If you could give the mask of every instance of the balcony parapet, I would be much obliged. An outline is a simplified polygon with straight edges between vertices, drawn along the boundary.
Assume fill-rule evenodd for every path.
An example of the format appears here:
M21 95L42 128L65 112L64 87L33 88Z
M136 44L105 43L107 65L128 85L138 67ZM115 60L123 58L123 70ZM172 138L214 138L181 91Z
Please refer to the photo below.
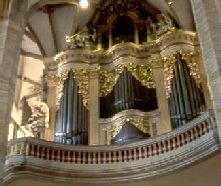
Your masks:
M212 112L205 112L184 126L166 134L145 140L138 141L133 143L123 145L99 146L73 146L56 143L33 138L22 138L9 142L8 150L8 154L5 167L5 181L10 180L15 175L35 174L39 176L53 179L53 176L62 181L85 182L103 183L104 182L116 182L150 177L162 174L190 164L218 150L219 147L218 138L214 116Z

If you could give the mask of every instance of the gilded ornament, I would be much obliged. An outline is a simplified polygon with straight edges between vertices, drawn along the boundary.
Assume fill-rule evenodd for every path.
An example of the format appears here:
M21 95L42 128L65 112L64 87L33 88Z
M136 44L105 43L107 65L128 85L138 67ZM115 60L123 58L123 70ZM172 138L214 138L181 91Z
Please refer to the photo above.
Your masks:
M88 108L88 101L89 85L89 71L85 69L73 69L74 75L75 80L76 78L77 85L79 89L78 93L80 93L81 94L83 99L83 103L86 108Z
M70 71L66 70L64 71L58 75L57 90L57 100L56 104L58 108L60 104L60 100L63 94L64 82L68 77L68 72Z
M200 74L199 69L198 60L197 60L200 54L200 52L191 52L187 51L189 52L180 52L183 60L185 61L187 65L190 70L190 75L193 77L197 84L198 86L200 83Z
M167 98L169 98L172 90L172 80L174 76L174 64L176 63L177 59L177 52L176 52L164 57L164 72L165 80L166 94ZM189 52L191 51L186 52L180 51L181 57L185 62L190 70L190 74L194 79L199 86L200 82L200 76L198 63L197 59L199 54L201 53L197 52Z
M124 125L125 125L127 121L128 122L144 133L148 133L150 132L148 124L146 123L144 119L139 117L140 118L132 117L123 117L119 118L116 122L115 121L111 128L111 137L114 138L118 135L121 130Z
M136 78L136 80L140 81L142 85L148 88L152 88L156 86L154 85L153 80L153 74L151 65L142 65L134 63L126 63L115 66L115 68L108 71L109 70L101 70L99 75L100 83L100 97L108 95L113 89L113 88L117 82L118 78L125 68L126 69Z
M174 54L171 54L163 58L164 62L164 72L165 82L166 94L167 98L169 98L172 91L172 80L174 76L174 64L175 64L177 60L176 56L178 55L176 53L172 53Z
M89 74L88 70L84 69L72 69L72 70L74 73L74 78L76 79L77 85L79 89L78 93L80 93L82 95L83 101L84 106L88 108L88 94L89 84L88 86L89 78ZM69 70L66 70L60 74L58 83L57 88L57 106L61 105L60 104L60 100L63 94L64 82L68 77Z

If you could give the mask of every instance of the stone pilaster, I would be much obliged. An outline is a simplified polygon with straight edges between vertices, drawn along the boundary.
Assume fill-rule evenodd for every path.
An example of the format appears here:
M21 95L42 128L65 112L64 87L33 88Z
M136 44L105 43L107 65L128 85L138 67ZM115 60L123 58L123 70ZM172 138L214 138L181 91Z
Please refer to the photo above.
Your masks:
M54 58L45 58L44 61L45 67L46 65L47 83L47 103L49 110L49 115L50 119L49 122L49 126L45 131L45 139L50 141L54 141L55 130L56 116L56 110L57 112L56 103L57 84L58 81L57 76L57 63L52 59Z
M25 25L27 12L27 0L21 0L17 1L12 1L11 10L8 19L2 18L0 20L0 79L0 150L0 179L3 173L3 168L5 159L7 146L8 128L8 124L10 120L11 110L14 98L15 89L15 85L17 77L17 71L19 60L20 51L21 43Z
M210 93L212 98L213 107L214 107L217 124L220 136L221 138L221 69L221 40L220 35L221 31L220 10L220 1L214 0L191 0L192 7L197 31L199 38L204 63L207 74L208 81Z
M202 87L204 97L207 110L208 109L212 109L213 107L213 106L209 90L208 85L208 83L206 82L208 82L206 73L203 62L202 57L201 55L197 55L196 58L196 60L200 63L198 63L199 65L200 79Z
M98 72L95 66L94 69L89 72L90 73L89 76L89 145L98 145L99 143L99 129L98 125L99 119L99 85Z
M158 108L160 112L160 118L161 134L172 131L171 130L171 124L169 111L168 102L166 96L166 90L164 80L164 75L163 62L161 59L154 61L153 66L153 73L154 81L156 85L156 89L158 105ZM159 132L158 133L159 135Z

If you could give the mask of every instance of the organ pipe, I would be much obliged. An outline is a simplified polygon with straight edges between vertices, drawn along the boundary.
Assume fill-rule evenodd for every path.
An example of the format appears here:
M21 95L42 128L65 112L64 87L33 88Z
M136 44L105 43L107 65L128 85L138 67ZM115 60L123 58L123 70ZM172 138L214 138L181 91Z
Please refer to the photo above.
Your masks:
M78 144L84 145L88 144L88 142L87 135L84 134L88 132L88 113L87 109L83 104L82 96L78 93L78 89L76 81L74 78L74 73L70 70L67 80L64 81L63 95L60 102L60 107L57 114L56 131L55 137L56 141L60 143L73 144L77 145Z
M194 79L190 74L190 71L186 63L181 58L180 54L178 54L177 57L177 61L174 66L174 77L172 81L172 92L168 101L169 103L171 118L172 123L172 127L175 128L179 127L183 125L188 121L192 119L198 115L202 110L203 112L202 108L205 108L204 98L203 98L201 90L198 88L196 83Z

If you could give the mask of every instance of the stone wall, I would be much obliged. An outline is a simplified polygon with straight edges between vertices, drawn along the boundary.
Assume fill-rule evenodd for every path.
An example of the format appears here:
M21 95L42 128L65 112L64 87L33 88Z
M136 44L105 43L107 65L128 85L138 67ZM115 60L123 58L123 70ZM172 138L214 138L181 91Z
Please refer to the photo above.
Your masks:
M209 87L214 109L215 109L215 113L220 136L221 136L221 69L221 39L220 35L221 31L221 23L220 19L221 15L221 4L219 0L191 0L194 17L196 25L197 32L199 36L199 39L203 56L203 59L209 83Z
M8 132L8 125L10 118L11 110L14 98L15 86L17 75L17 69L19 61L20 49L24 28L26 20L27 4L27 0L21 0L17 1L15 0L13 1L3 1L4 6L9 7L10 5L4 3L9 2L11 3L11 8L9 13L9 9L3 9L8 13L4 13L5 16L6 14L10 15L0 19L0 41L1 39L0 46L0 150L0 178L2 177L3 171L4 162L6 153Z

